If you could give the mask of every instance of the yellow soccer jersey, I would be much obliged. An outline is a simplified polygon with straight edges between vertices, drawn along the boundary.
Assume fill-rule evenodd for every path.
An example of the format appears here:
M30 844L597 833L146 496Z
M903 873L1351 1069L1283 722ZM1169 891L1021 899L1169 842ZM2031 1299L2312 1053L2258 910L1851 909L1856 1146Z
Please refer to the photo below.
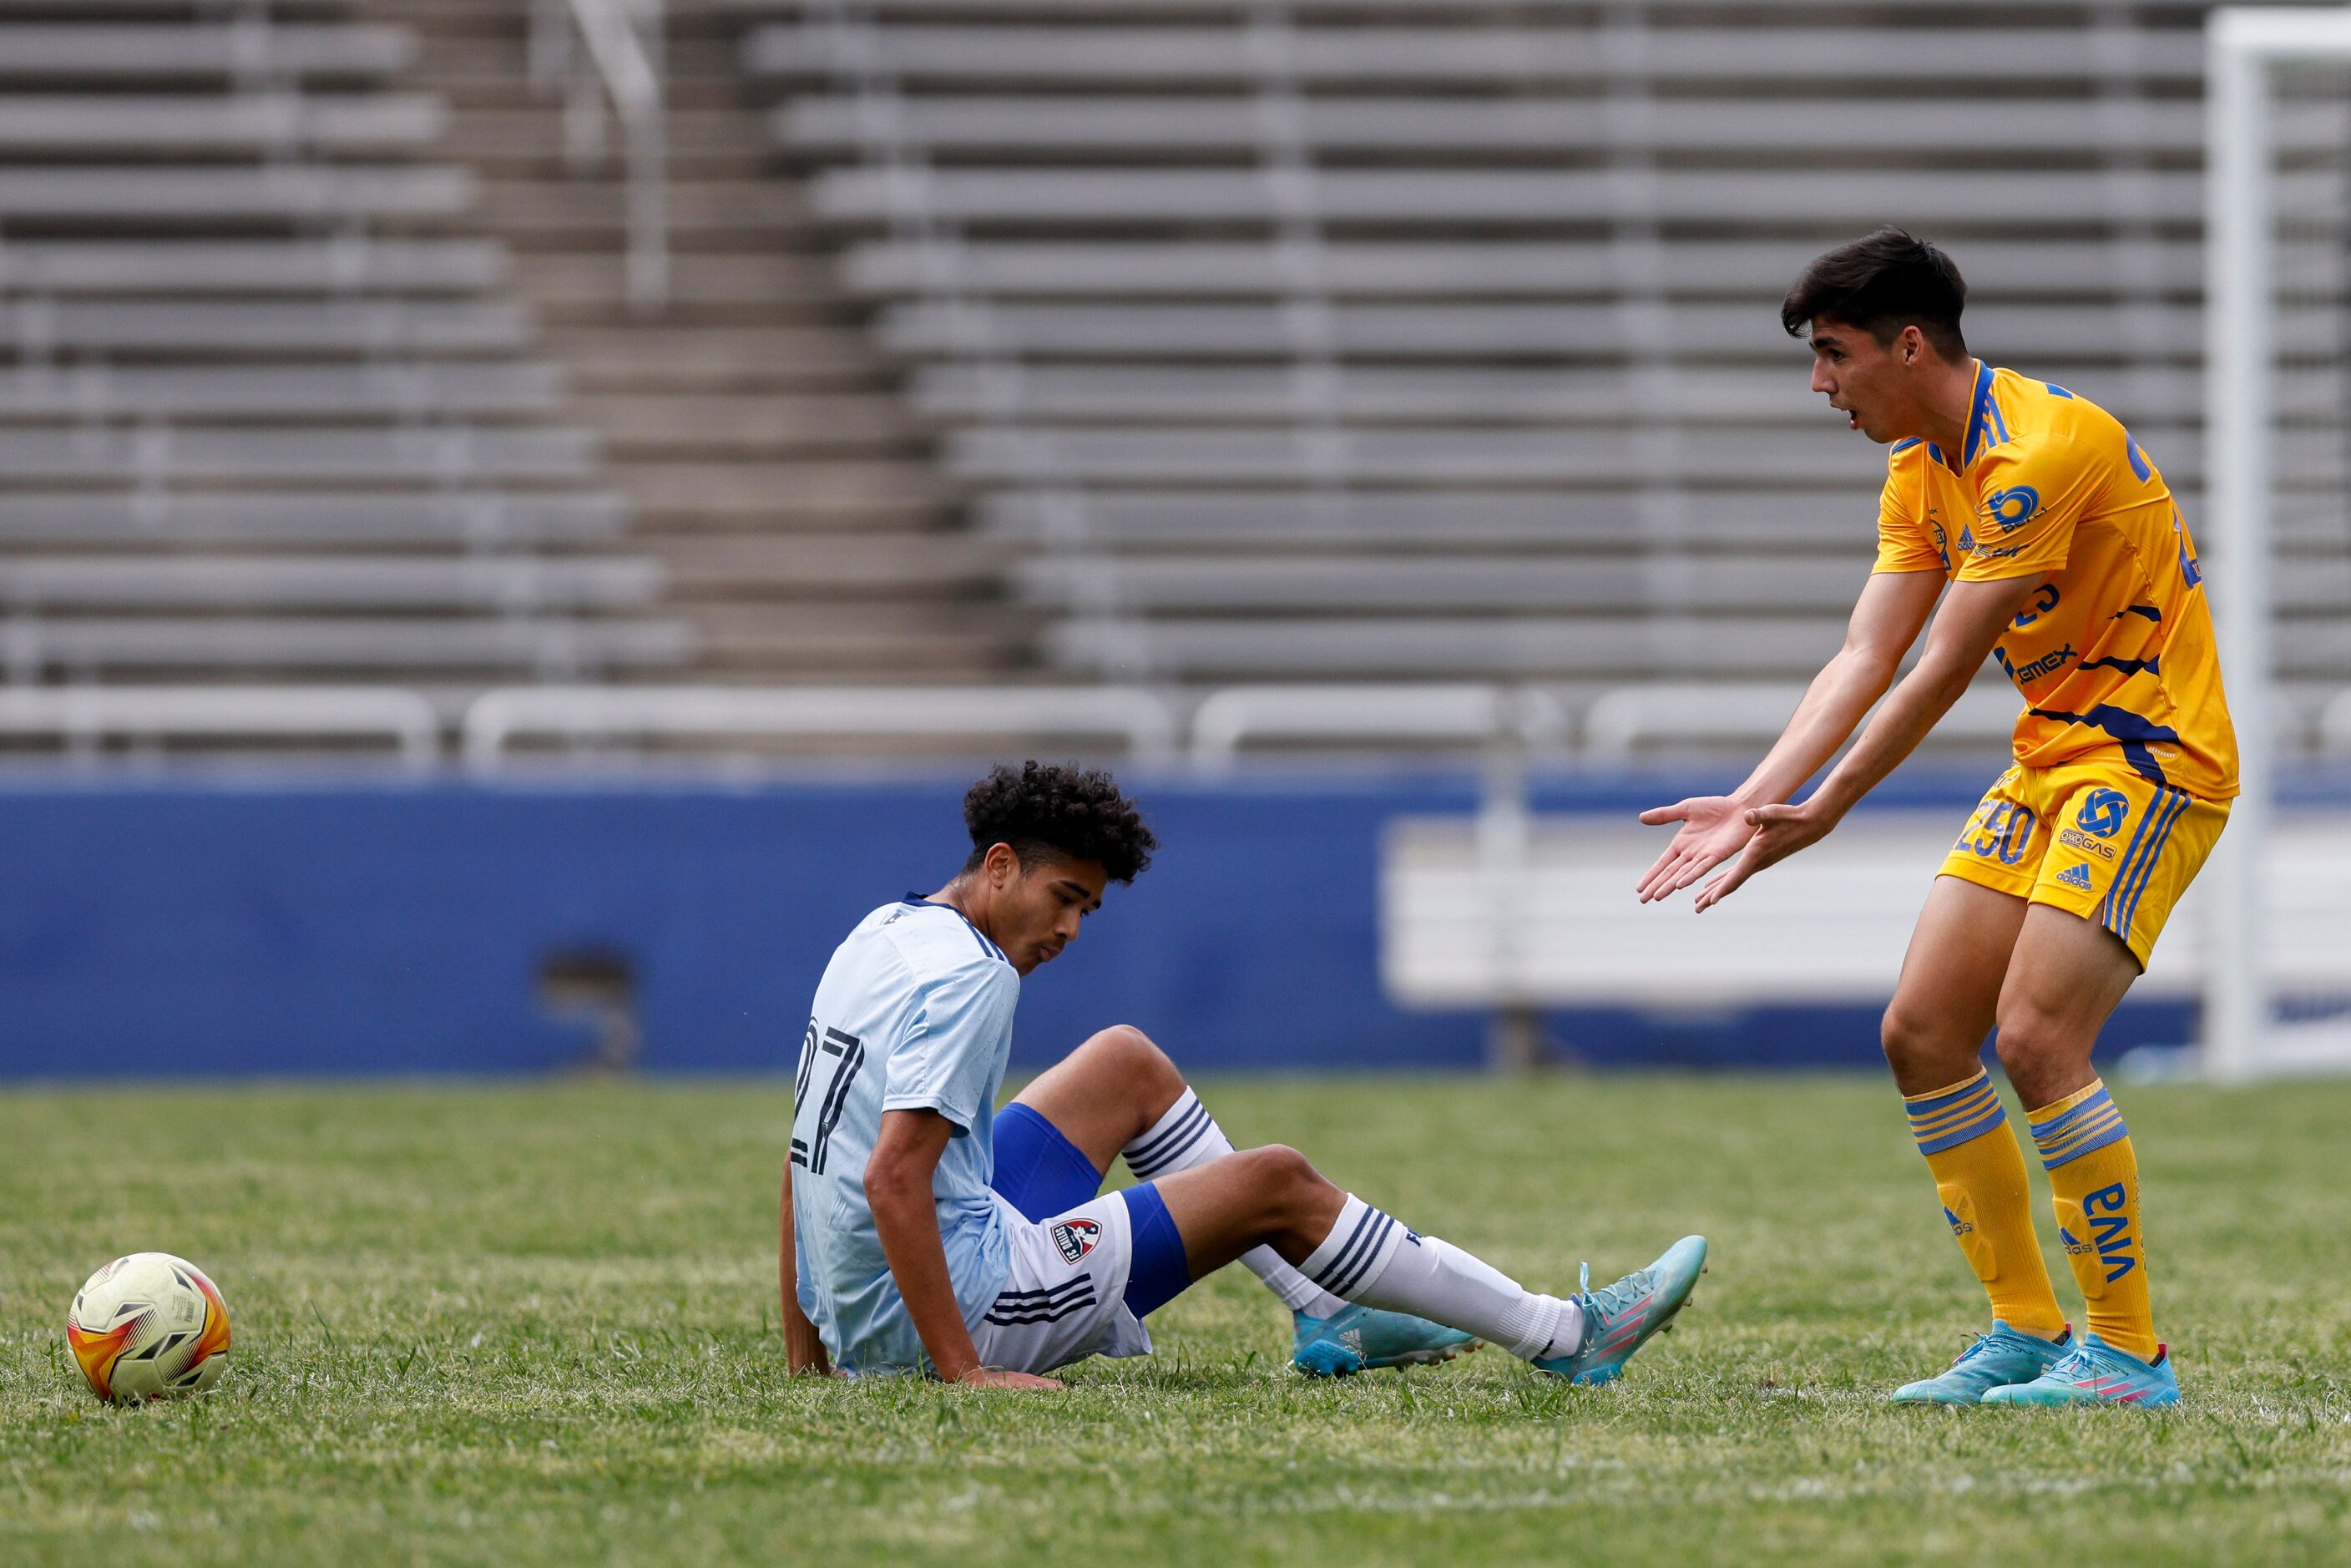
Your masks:
M1936 444L1912 438L1892 447L1881 507L1878 571L1938 570L1956 582L2039 577L2043 582L1994 650L2026 700L2013 739L2016 762L2028 768L2118 758L2147 780L2213 801L2237 793L2237 753L2193 543L2162 476L2116 418L2062 388L1980 363L1969 425L1956 471Z

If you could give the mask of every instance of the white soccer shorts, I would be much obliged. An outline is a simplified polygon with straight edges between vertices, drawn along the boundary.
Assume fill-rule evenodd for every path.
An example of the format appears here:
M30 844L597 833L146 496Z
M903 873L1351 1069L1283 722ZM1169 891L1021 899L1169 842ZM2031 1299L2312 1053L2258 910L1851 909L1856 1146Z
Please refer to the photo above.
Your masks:
M1150 1354L1149 1333L1123 1301L1133 1260L1133 1236L1129 1207L1121 1194L1109 1192L1035 1224L1004 1203L1010 1264L1006 1284L971 1332L979 1359L987 1367L1041 1375L1094 1355L1126 1357Z

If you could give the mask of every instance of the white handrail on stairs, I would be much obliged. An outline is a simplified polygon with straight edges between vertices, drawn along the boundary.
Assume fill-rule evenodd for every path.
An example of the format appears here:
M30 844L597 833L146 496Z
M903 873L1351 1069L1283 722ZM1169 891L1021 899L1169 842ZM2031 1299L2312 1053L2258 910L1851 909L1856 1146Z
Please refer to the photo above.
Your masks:
M641 315L658 315L668 306L671 287L668 235L668 181L664 73L664 0L534 0L530 23L529 73L535 84L563 80L566 94L564 130L566 161L576 169L592 168L603 156L606 101L621 122L624 149L626 215L625 289L630 309ZM594 75L580 69L573 47L575 38L583 45Z

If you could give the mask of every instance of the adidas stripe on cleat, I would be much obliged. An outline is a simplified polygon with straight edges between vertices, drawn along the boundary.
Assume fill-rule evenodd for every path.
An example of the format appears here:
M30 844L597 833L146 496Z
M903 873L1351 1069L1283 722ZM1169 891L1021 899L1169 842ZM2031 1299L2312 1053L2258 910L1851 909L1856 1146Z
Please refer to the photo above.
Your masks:
M1533 1362L1537 1369L1586 1386L1610 1383L1620 1377L1625 1363L1653 1336L1666 1330L1686 1303L1706 1267L1708 1245L1704 1237L1691 1236L1677 1242L1653 1263L1595 1292L1588 1288L1589 1266L1583 1268L1585 1288L1575 1298L1583 1318L1582 1340L1574 1354Z
M2166 1346L2159 1346L2153 1362L2144 1362L2109 1345L2095 1333L2085 1333L2080 1343L2033 1381L1993 1389L1983 1396L1983 1405L2044 1406L2085 1405L2117 1405L2156 1409L2179 1404L2180 1397L2179 1381Z

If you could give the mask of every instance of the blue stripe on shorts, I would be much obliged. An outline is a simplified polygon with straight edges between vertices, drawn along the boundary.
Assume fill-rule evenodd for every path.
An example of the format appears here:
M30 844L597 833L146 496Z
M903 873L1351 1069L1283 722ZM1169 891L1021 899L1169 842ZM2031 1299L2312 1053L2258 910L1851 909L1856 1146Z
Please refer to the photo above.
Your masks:
M1129 1212L1132 1239L1132 1253L1128 1281L1123 1295L1124 1304L1140 1320L1184 1291L1193 1281L1183 1240L1155 1183L1144 1183L1121 1191Z
M1040 1222L1092 1200L1099 1193L1103 1175L1048 1118L1017 1102L998 1113L993 1122L994 1166L990 1185L1030 1222Z

